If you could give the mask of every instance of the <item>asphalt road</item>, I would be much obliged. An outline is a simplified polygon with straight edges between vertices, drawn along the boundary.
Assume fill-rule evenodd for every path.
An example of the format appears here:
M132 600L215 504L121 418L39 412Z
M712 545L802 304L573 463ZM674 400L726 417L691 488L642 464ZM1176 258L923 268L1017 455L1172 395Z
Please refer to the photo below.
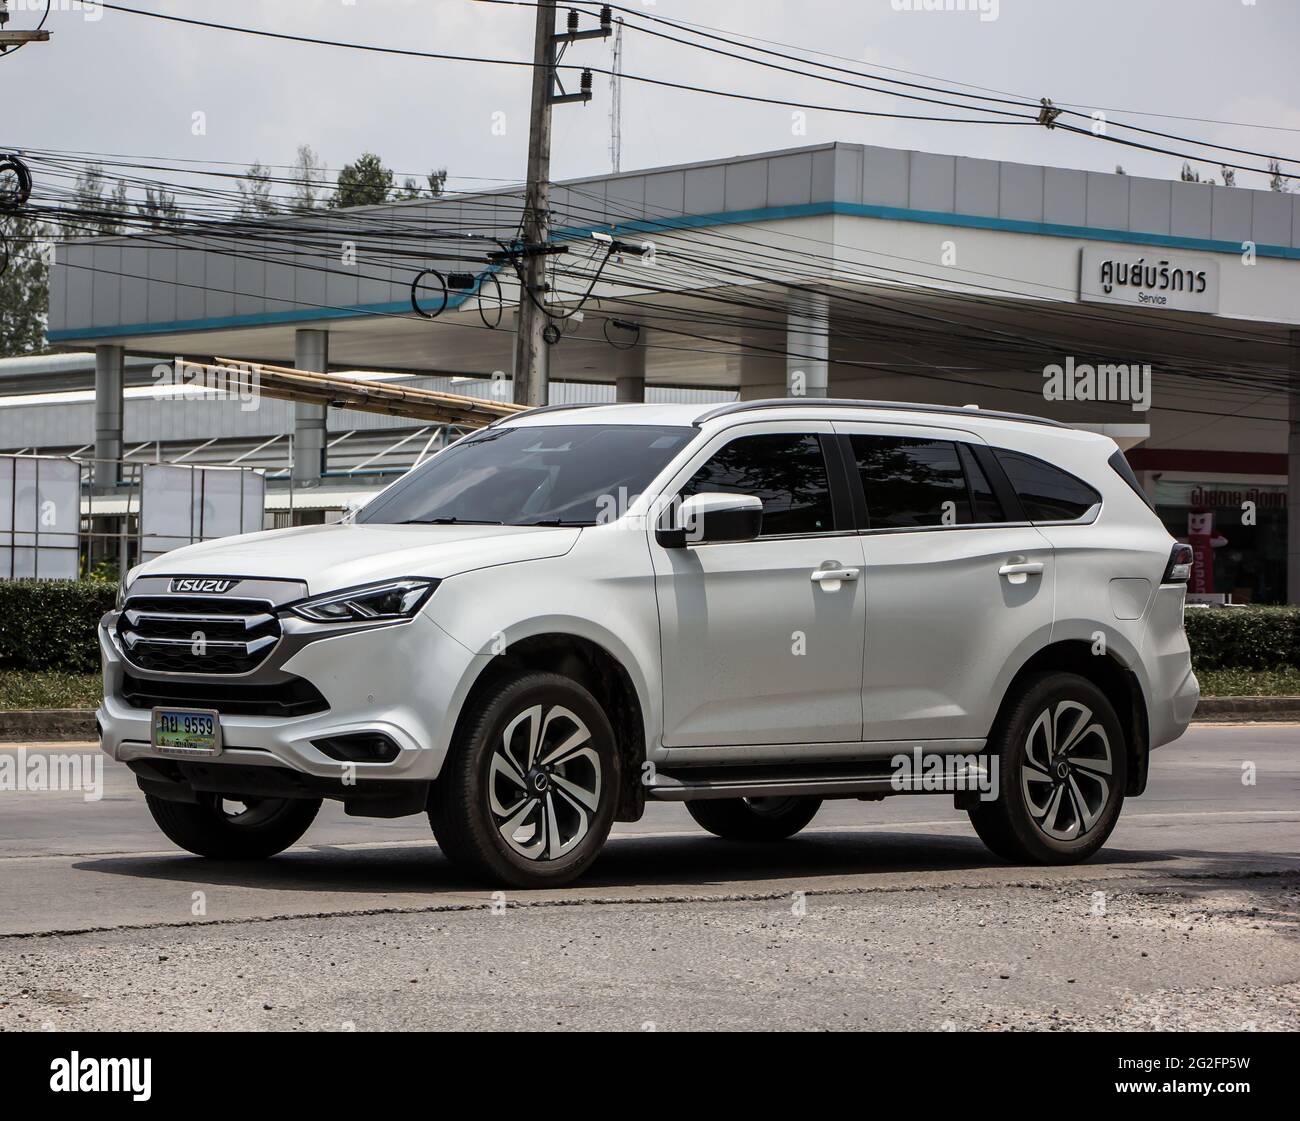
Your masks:
M1108 846L1086 866L1046 869L1011 866L989 855L944 796L827 803L807 831L784 845L742 847L700 832L680 806L653 805L640 823L619 826L594 870L577 885L556 891L494 893L459 876L438 851L421 817L386 822L350 819L329 803L301 845L274 860L253 866L203 861L171 849L156 831L128 771L105 760L102 799L87 801L80 792L0 792L0 1029L535 1029L840 1028L915 1029L1067 1028L1297 1030L1300 1021L1300 726L1196 726L1180 742L1156 752L1148 795L1129 804ZM53 756L92 750L62 746L27 748Z

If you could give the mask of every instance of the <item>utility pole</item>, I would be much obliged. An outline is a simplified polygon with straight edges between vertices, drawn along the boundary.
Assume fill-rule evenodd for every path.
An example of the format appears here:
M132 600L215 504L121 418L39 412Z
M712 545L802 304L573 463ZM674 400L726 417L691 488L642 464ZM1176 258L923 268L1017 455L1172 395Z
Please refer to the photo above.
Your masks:
M569 11L567 32L556 34L556 0L537 0L527 175L520 245L511 252L522 284L517 318L514 369L514 402L538 407L547 403L549 378L549 345L545 340L546 263L554 248L549 246L549 189L552 105L591 100L591 72L583 71L579 92L567 93L560 82L556 67L559 55L572 41L609 36L613 20L609 7L601 10L601 26L598 30L579 31L577 11Z
M613 47L610 83L611 106L610 113L611 129L610 152L612 172L618 175L621 171L622 131L621 126L621 102L623 67L623 35L624 23L620 17L617 22Z
M0 56L31 42L41 42L48 41L50 37L50 32L41 28L29 31L10 31L5 29L10 19L7 0L0 0Z
M528 158L522 233L525 246L545 245L549 232L549 189L551 122L551 97L555 59L555 0L538 0L537 7ZM534 254L525 257L520 266L521 289L516 331L514 374L514 401L519 404L546 405L548 397L549 367L547 345L542 336L547 318L537 305L545 299L545 255Z

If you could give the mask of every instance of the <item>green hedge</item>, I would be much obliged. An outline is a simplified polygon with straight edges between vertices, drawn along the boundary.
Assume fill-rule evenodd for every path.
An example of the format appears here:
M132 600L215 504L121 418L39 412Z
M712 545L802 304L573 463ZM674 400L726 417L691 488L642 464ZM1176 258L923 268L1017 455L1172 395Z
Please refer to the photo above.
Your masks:
M1195 669L1202 670L1240 669L1247 670L1269 670L1287 666L1300 667L1300 609L1285 607L1235 607L1231 608L1190 608L1185 611L1185 625L1192 651Z
M59 670L75 673L93 673L99 669L99 654L95 631L99 618L114 605L115 585L97 579L76 582L0 581L0 670ZM1185 623L1197 670L1267 670L1300 666L1300 609L1284 607L1187 609Z
M95 627L101 616L114 606L116 585L103 581L87 580L74 582L52 581L0 581L0 670L40 670L55 669L71 672L92 673L99 669L100 661Z

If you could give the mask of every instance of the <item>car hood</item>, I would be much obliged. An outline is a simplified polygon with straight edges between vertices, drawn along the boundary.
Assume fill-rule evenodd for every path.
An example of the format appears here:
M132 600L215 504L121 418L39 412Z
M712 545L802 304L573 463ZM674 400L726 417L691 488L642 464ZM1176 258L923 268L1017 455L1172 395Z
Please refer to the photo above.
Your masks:
M444 579L469 570L563 555L575 545L581 529L514 526L437 526L369 524L340 524L300 527L228 537L176 549L136 569L131 577L180 575L258 577L304 580L313 595L396 577L425 576Z

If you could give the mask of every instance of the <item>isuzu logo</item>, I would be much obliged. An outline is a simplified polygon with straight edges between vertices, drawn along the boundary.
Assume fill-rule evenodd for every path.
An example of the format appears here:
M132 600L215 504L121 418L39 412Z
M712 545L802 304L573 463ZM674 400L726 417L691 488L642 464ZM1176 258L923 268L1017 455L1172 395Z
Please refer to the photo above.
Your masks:
M182 578L176 578L171 581L169 590L173 593L224 594L239 581L231 579Z

